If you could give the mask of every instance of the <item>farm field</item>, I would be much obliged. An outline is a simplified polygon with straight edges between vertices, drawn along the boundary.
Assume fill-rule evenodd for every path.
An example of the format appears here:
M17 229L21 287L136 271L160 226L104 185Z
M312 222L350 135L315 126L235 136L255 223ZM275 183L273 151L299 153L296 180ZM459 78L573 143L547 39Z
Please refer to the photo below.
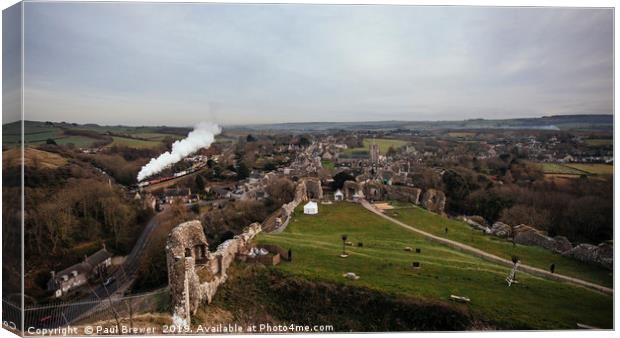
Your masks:
M71 135L73 136L62 136L54 139L55 142L60 145L65 145L72 144L77 147L84 148L89 147L95 142L101 140L98 140L91 138L83 136L75 136ZM39 143L45 143L45 141L43 141Z
M409 143L403 140L393 139L378 139L380 138L375 139L365 138L363 141L363 147L357 148L349 148L344 151L347 153L351 153L357 151L368 151L371 144L374 142L379 145L380 153L385 154L390 147L398 148Z
M448 132L448 135L452 137L462 138L466 138L473 137L477 135L477 133L473 132Z
M599 147L611 145L613 144L613 139L585 139L584 142L588 145L594 147Z
M119 140L115 139L114 143L128 146L132 146L142 148L155 146L168 137L175 139L180 139L187 135L187 131L183 128L145 127L103 126L87 124L83 125L64 123L52 123L33 121L25 121L24 126L24 137L26 144L31 144L35 145L45 143L48 139L52 139L58 144L62 145L73 144L77 147L89 147L93 142L102 140L84 135L72 135L64 132L76 130L79 131L91 132L94 136L112 133L130 136L147 139L145 140L134 140L129 137L113 136ZM21 123L11 123L3 125L3 146L10 147L17 145L20 141L21 127Z
M161 145L162 143L159 141L143 140L123 137L117 136L112 136L113 140L114 141L107 146L115 146L113 145L125 146L135 148L153 148Z
M609 164L597 163L573 163L567 164L565 166L590 173L591 174L600 175L613 174L613 165Z
M139 133L132 133L132 136L146 139L150 141L162 141L167 138L171 138L176 140L181 139L184 137L181 135L168 134L162 133L145 132L141 132Z
M573 175L580 175L587 174L587 173L581 170L569 167L563 164L553 163L541 163L542 169L545 174L550 174Z
M598 175L613 174L613 164L595 163L538 163L545 174L545 175L554 176L565 177L585 175Z
M594 266L556 254L548 250L535 246L515 245L510 241L493 236L483 234L482 231L474 229L464 222L447 218L413 205L385 211L386 215L427 232L466 244L506 259L510 259L514 255L518 256L524 264L547 270L553 262L556 266L556 272L562 274L582 279L610 287L613 286L613 278L611 272L601 267ZM447 226L448 234L444 233Z
M474 257L431 242L378 216L371 213L358 204L342 202L330 205L319 204L319 215L304 215L301 207L297 208L287 228L281 234L260 234L257 240L262 243L276 244L285 249L292 248L293 262L280 264L274 268L315 280L322 280L368 287L395 295L404 295L426 299L447 301L452 294L471 298L469 309L478 318L482 318L502 328L520 328L545 329L576 328L576 323L608 328L612 328L612 297L578 287L534 277L523 273L517 275L520 282L508 288L505 281L510 269ZM342 249L341 234L346 234L354 246L347 246L348 258L339 258ZM353 272L361 277L354 281L343 278L342 273ZM422 249L420 253L404 251L405 247ZM420 262L421 268L416 270L411 268L412 261ZM362 248L356 245L362 241Z

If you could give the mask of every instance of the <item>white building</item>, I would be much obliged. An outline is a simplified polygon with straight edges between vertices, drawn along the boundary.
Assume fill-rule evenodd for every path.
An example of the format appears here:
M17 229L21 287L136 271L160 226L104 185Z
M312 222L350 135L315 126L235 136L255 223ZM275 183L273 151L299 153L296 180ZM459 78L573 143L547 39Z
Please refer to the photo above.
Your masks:
M316 202L311 201L304 205L304 214L313 215L318 214L318 206Z
M334 194L334 200L337 201L342 201L344 199L344 195L340 189L338 189Z

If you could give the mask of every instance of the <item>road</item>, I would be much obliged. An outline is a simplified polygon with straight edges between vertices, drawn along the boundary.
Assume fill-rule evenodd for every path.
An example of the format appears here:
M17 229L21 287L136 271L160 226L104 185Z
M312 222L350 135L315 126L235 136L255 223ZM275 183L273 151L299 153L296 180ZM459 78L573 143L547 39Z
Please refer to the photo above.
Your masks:
M481 250L462 243L431 234L427 232L406 224L386 215L366 200L363 200L361 203L366 209L406 229L414 232L432 241L446 245L454 249L471 254L482 259L510 267L513 267L514 263L511 261ZM554 273L541 269L527 265L521 264L519 270L536 276L562 282L565 282L584 287L613 296L613 289L597 284L576 278Z

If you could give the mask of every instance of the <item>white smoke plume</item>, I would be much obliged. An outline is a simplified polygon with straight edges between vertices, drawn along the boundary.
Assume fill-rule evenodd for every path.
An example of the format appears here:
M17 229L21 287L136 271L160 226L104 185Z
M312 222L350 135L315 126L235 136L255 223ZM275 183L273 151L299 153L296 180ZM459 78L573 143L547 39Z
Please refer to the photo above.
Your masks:
M158 173L167 167L182 160L183 158L192 154L202 148L207 148L214 142L215 136L221 132L221 128L217 124L202 122L195 126L194 130L190 132L186 138L181 140L175 141L172 145L172 150L164 153L156 158L152 158L139 172L137 178L139 182L148 177Z

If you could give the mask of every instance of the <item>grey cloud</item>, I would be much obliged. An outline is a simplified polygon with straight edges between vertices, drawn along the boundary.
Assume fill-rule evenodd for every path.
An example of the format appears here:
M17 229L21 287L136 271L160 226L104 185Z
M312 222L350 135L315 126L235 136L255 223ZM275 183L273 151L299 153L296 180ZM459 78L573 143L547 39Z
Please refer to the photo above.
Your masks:
M92 3L26 3L26 117L30 119L106 123L191 125L206 116L225 124L291 121L330 121L404 119L410 120L485 118L580 113L613 113L613 12L609 9L370 6Z

